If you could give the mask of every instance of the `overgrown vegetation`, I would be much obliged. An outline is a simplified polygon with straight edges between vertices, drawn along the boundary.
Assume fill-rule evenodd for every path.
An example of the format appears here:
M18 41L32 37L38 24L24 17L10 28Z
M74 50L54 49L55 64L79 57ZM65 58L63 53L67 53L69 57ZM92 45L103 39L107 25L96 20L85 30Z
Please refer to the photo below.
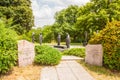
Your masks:
M102 44L103 46L104 51L103 49L104 52L104 57L103 61L104 59L104 64L105 66L111 68L109 69L113 69L120 70L120 21L114 21L112 22L107 24L105 28L98 33L94 33L94 34L89 42L91 44Z
M39 46L41 45L36 45L35 48L36 54L35 59L35 63L45 65L55 65L59 63L61 59L61 53L57 50L49 46L45 45Z
M85 48L74 48L66 50L62 53L65 55L72 55L80 57L85 57Z
M16 32L8 28L5 28L5 26L4 21L3 23L0 19L0 75L2 73L6 73L7 72L16 64L17 58L17 36Z

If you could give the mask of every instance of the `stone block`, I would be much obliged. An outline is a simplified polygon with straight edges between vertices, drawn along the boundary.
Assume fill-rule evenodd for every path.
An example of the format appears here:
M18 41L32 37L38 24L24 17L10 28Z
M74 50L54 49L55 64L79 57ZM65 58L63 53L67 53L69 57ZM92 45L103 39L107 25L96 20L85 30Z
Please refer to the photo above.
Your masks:
M98 66L102 66L103 60L103 52L102 45L100 44L97 44L93 45L87 45L86 48L86 53L85 62L89 64Z
M20 40L18 43L18 63L20 67L26 66L32 64L34 60L35 54L34 48L34 44L25 40Z

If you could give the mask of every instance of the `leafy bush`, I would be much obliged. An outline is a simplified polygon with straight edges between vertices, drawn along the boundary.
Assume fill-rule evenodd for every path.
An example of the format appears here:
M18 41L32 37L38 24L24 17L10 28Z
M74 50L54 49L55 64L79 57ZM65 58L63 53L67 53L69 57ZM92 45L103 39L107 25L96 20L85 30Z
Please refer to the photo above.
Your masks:
M14 66L15 65L17 58L17 33L16 35L15 31L11 30L12 29L5 28L5 26L4 22L0 21L0 73L5 73L11 69L13 65Z
M105 28L98 33L94 33L94 34L90 41L88 42L91 44L101 44L103 45L104 53L104 64L105 66L111 68L109 69L113 69L120 70L120 21L113 21L115 22L108 23Z
M32 37L31 38L26 35L27 34L23 34L21 35L20 35L18 39L20 40L24 40L31 41L32 39ZM30 35L32 36L32 34Z
M61 55L59 51L49 46L45 45L39 46L41 45L36 45L35 48L36 54L35 59L35 63L39 64L48 65L55 65L59 63L61 59Z
M42 31L43 35L43 40L44 38L43 42L47 43L45 42L49 43L47 42L52 42L54 39L54 33L52 29L52 26L47 25L45 26L44 26Z
M72 55L80 57L85 57L85 48L73 48L71 49L65 50L63 53L63 54L68 55Z
M33 42L32 41L32 34L34 31L34 36L35 40L34 41L38 43L39 43L39 36L41 32L42 34L42 29L40 28L36 28L38 29L32 29L28 32L23 32L25 33L19 36L19 40L24 40L22 39L29 41Z

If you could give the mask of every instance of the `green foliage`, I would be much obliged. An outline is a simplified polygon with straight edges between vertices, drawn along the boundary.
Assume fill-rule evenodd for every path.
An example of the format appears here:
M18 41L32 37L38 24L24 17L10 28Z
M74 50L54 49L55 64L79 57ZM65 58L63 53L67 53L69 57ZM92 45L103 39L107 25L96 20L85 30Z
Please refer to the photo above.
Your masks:
M24 40L31 41L32 39L33 38L26 35L28 34L24 34L20 35L18 39L20 40ZM32 34L31 33L31 35L32 35Z
M32 42L32 34L34 31L35 35L34 33L35 42L39 43L39 36L41 32L42 34L42 29L40 28L36 28L38 29L32 29L28 32L26 32L23 34L19 36L19 40L24 40L22 39L27 40Z
M89 34L89 38L91 37L92 33L98 30L102 30L105 26L107 22L110 22L115 20L119 21L120 19L120 9L119 11L120 7L120 0L111 0L111 3L110 1L109 3L110 0L91 0L91 2L86 4L86 5L79 8L77 15L78 15L77 20L76 27L78 31L82 31L81 34L83 34L86 30Z
M41 32L43 36L42 29L40 28L36 28L38 29L34 29L30 30L28 34L27 33L27 37L28 35L31 40L31 36L34 31L35 35L34 33L35 38L35 42L38 42L39 44L39 36Z
M6 17L4 18L8 19L12 18L13 20L12 27L14 25L18 25L12 28L13 29L16 31L17 31L18 34L23 34L25 30L26 31L28 32L33 26L33 20L34 22L33 17L32 11L30 7L31 7L31 3L30 0L0 0L0 10L1 16L0 17Z
M77 40L77 37L78 33L77 31L76 33L75 24L77 20L77 15L76 15L78 11L77 12L78 6L74 5L72 5L70 6L66 9L61 10L61 11L56 13L55 18L56 21L55 22L53 26L52 26L54 33L54 35L57 35L59 33L63 36L61 40L64 40L65 36L66 38L66 33L69 33L72 38L71 37L71 41L75 40L73 41Z
M47 26L44 26L42 30L43 36L43 40L44 38L43 42L48 42L46 43L51 42L54 40L54 31L53 31L51 26L46 25Z
M0 73L5 73L11 69L16 63L17 59L17 36L16 32L8 28L5 28L5 24L1 21L0 22Z
M71 49L65 50L63 53L63 54L68 55L72 55L80 57L85 57L85 48L73 48Z
M112 22L107 24L105 28L98 33L94 33L94 34L90 40L89 43L92 44L101 44L103 45L104 53L104 65L110 68L111 69L113 69L120 70L120 21L114 21Z
M61 55L59 51L49 46L45 45L39 46L41 45L36 45L35 48L36 54L35 59L35 63L39 64L48 65L55 65L59 63L61 59Z
M93 33L94 32L98 30L102 30L105 26L107 23L108 22L114 21L115 20L120 21L120 0L91 0L90 2L85 5L79 7L77 6L73 6L73 5L56 13L55 18L55 23L54 23L52 28L53 28L54 33L55 37L59 32L63 37L62 41L65 37L65 34L66 32L70 34L71 38L71 41L74 42L80 42L85 41L85 34L84 34L86 30L89 34L88 35L88 41Z

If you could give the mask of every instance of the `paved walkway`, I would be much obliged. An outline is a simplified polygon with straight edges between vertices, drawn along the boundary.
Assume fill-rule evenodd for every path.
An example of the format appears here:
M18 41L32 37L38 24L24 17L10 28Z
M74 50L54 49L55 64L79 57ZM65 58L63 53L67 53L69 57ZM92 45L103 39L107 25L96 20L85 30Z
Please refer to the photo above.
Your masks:
M86 48L83 46L75 45L71 45L70 48Z
M59 65L55 66L48 66L43 68L41 72L41 79L39 80L95 80L81 65L75 61L75 57L74 56L74 60L73 60L70 59L69 61L68 57L66 57L68 60L65 60L65 57L61 58L63 59L60 63ZM77 60L79 59L77 58L76 58Z
M83 60L85 58L82 58L74 56L62 56L62 61L66 61L77 60Z
M50 45L50 46L55 48L62 52L63 51L67 49L76 48L86 48L83 46L75 45L71 45L70 48L68 48L64 45L60 45L61 47L65 47L63 48L53 47L58 45Z

